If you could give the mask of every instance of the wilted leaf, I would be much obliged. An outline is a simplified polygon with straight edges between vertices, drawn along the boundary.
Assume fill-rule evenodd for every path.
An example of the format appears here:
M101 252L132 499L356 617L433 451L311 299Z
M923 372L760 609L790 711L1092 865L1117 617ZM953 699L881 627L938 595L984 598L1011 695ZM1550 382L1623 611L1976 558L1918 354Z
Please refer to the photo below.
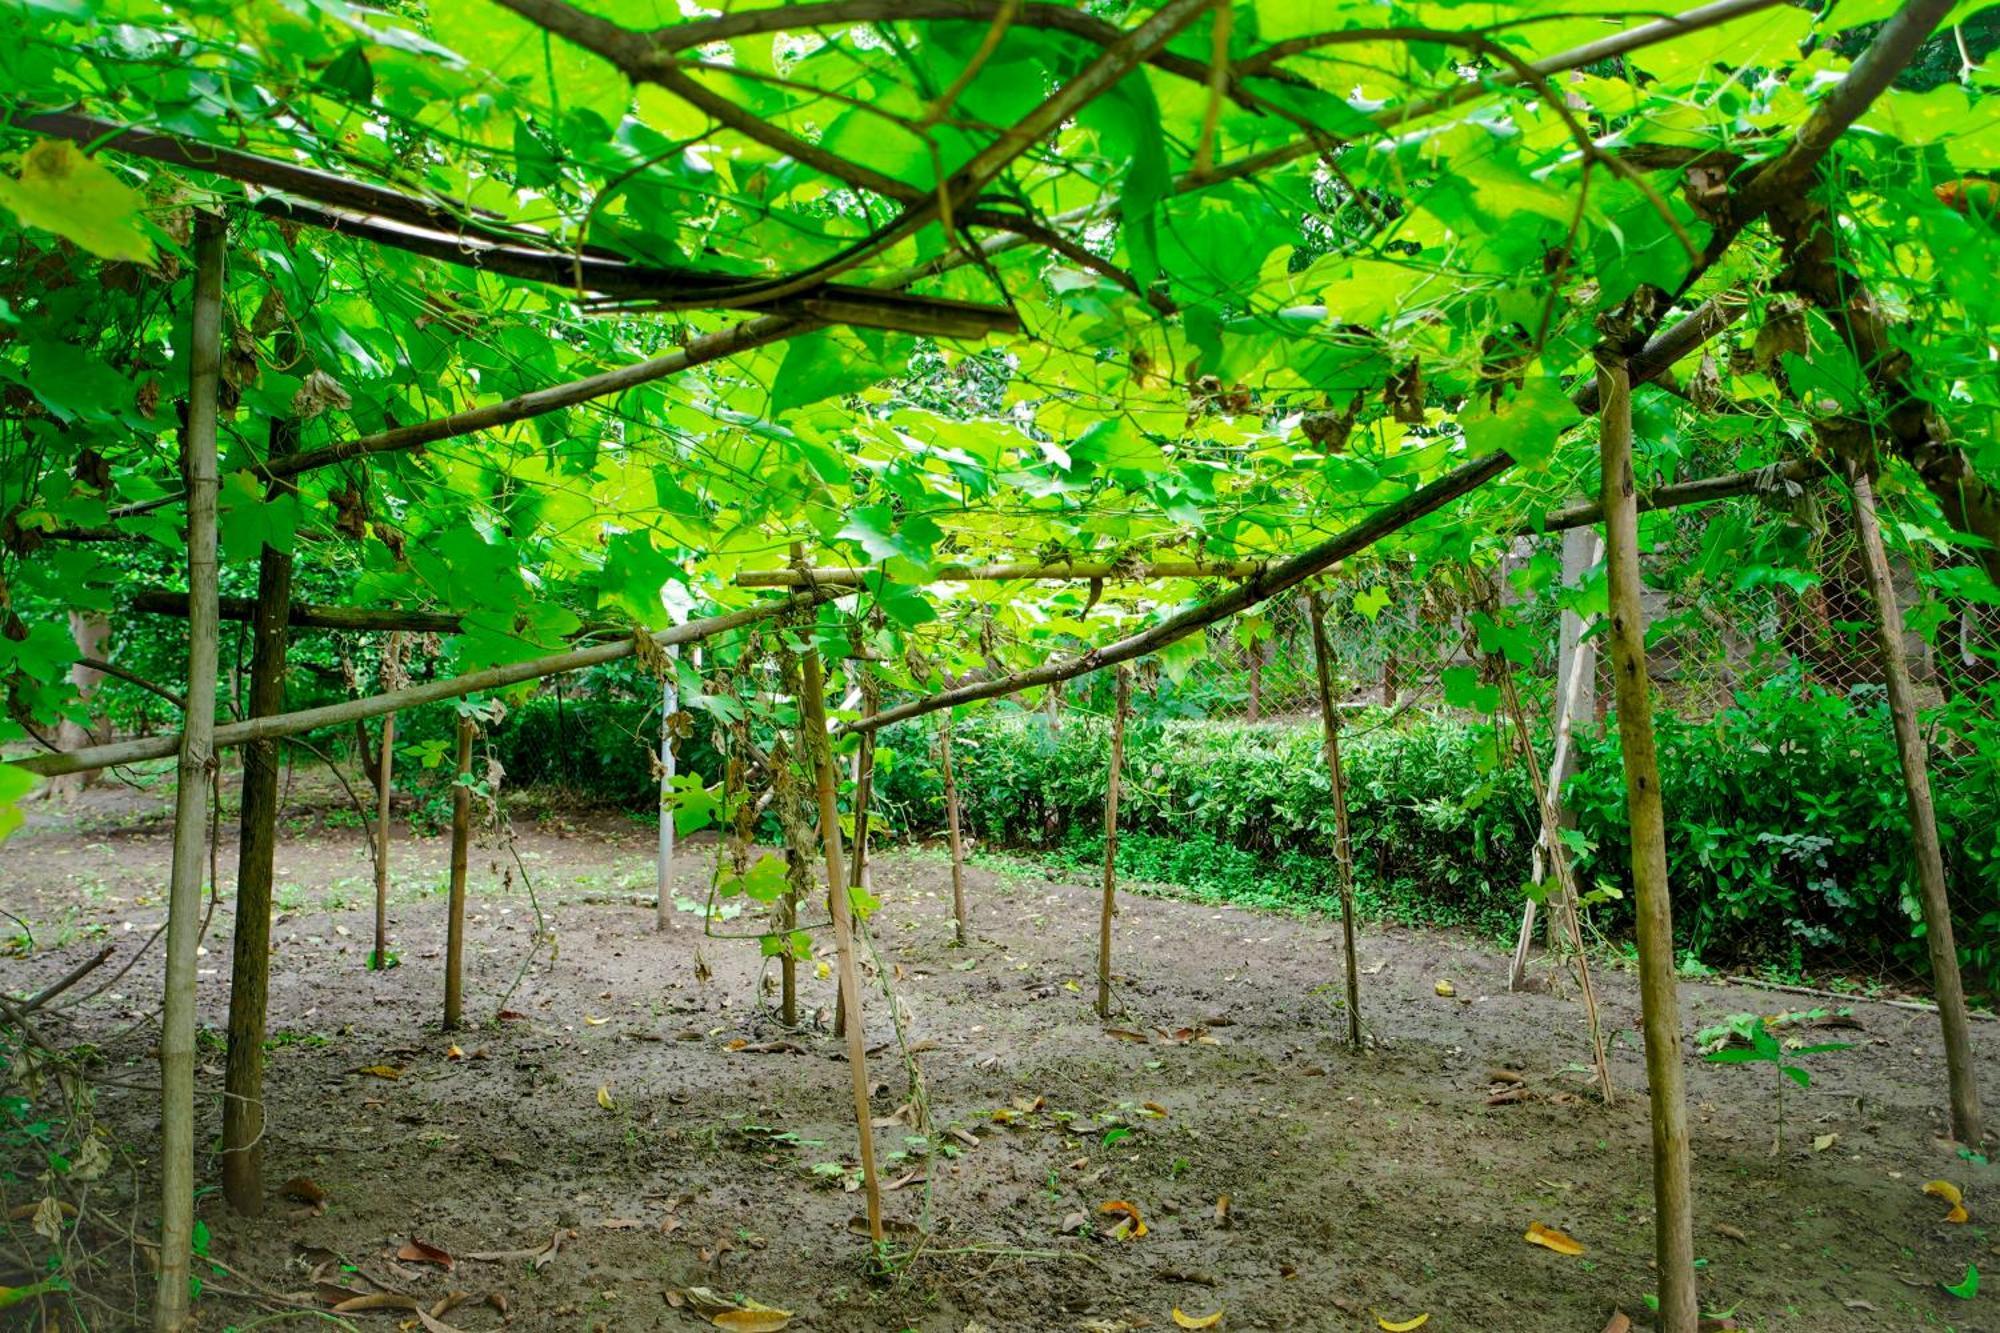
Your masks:
M401 1079L401 1070L393 1066L387 1065L372 1065L359 1068L353 1072L360 1074L390 1080Z
M1214 1209L1214 1219L1217 1225L1227 1227L1231 1225L1232 1216L1231 1211L1231 1196L1226 1193L1218 1196Z
M1937 1179L1923 1185L1923 1193L1939 1198L1952 1205L1957 1205L1963 1202L1962 1192L1955 1184L1947 1180Z
M1219 1326L1224 1316L1225 1311L1220 1309L1211 1314L1203 1316L1192 1316L1185 1314L1177 1305L1171 1312L1172 1321L1180 1328L1193 1330L1213 1328Z
M617 1110L617 1105L609 1092L609 1087L607 1083L598 1088L596 1094L596 1102L603 1109L607 1111L613 1111Z
M604 1025L611 1020L599 1017L586 1013L584 1019L587 1026L599 1026Z
M300 1202L316 1205L326 1202L328 1198L327 1192L309 1177L295 1176L285 1181L280 1188L281 1196Z
M1407 1320L1393 1321L1378 1313L1376 1315L1379 1327L1387 1333L1406 1333L1422 1327L1428 1322L1429 1313L1421 1313Z
M1949 1224L1963 1224L1969 1220L1969 1212L1963 1204L1954 1204L1943 1220Z
M1122 1040L1142 1044L1147 1044L1151 1040L1145 1033L1123 1028L1105 1028L1106 1035Z
M406 1262L422 1262L438 1265L449 1271L455 1267L455 1262L451 1255L440 1248L413 1237L398 1249L395 1257Z
M1630 1318L1621 1311L1616 1311L1601 1333L1630 1333L1632 1326Z
M1522 1238L1528 1243L1546 1248L1566 1256L1576 1256L1585 1253L1585 1247L1566 1233L1546 1226L1538 1222L1532 1222Z
M1123 1219L1112 1228L1111 1235L1120 1240L1136 1239L1149 1233L1136 1205L1123 1200L1113 1200L1100 1205L1098 1212L1102 1215L1116 1215Z
M1837 1141L1838 1133L1828 1133L1814 1138L1812 1146L1814 1152L1823 1152L1831 1148Z
M446 1053L446 1059L449 1061L461 1061L465 1058L465 1054L460 1047L455 1044L451 1044Z
M1718 1222L1714 1226L1714 1230L1720 1235L1741 1243L1747 1243L1747 1235L1741 1229L1727 1223Z
M420 1305L412 1296L391 1292L377 1292L342 1302L333 1307L333 1313L361 1313L376 1310L394 1309L415 1312Z
M788 1326L792 1318L791 1313L772 1309L746 1308L719 1313L713 1316L711 1322L716 1326L739 1333L777 1333Z
M54 1244L61 1244L64 1213L61 1203L52 1196L44 1196L35 1207L33 1212L32 1231Z
M1454 998L1457 994L1455 985L1447 979L1439 979L1434 986L1434 991L1437 996L1445 998Z

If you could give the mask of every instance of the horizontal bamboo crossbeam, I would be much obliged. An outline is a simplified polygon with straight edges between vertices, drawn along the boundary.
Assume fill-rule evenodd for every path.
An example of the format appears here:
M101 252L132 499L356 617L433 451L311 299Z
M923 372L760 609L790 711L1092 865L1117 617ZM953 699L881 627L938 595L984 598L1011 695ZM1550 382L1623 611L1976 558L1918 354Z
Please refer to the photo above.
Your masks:
M455 634L463 632L463 618L455 613L417 611L392 608L367 608L295 602L289 608L288 623L291 627L362 632L389 632ZM147 589L134 596L129 604L135 612L183 618L187 617L188 594L170 589ZM250 621L255 619L256 599L244 597L220 598L220 618L226 621ZM630 630L628 626L610 621L583 622L570 637Z
M633 639L627 639L509 664L336 704L251 719L215 728L214 745L218 749L340 725L619 660L634 653ZM180 737L176 734L136 738L20 760L15 766L46 777L168 757L178 752ZM832 590L810 590L746 609L674 626L650 636L662 647L693 643L834 598Z
M1270 560L1177 560L1126 562L1099 559L1061 562L1022 562L983 564L949 564L938 567L925 578L925 583L950 582L1059 581L1093 580L1146 581L1177 578L1194 579L1210 578L1238 579L1251 577L1268 567ZM791 568L740 572L734 581L744 588L861 587L873 571L865 568L818 566L803 570Z

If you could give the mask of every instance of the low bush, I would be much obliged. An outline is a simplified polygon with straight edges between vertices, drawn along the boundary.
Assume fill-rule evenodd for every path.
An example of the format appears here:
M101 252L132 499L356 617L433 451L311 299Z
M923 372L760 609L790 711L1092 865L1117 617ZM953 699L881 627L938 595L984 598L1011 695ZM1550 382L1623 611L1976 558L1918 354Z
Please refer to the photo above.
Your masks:
M1922 972L1925 958L1911 869L1906 805L1885 703L1875 688L1837 694L1780 676L1709 719L1657 718L1677 939L1684 952L1716 965L1757 965L1788 972L1827 966ZM1517 923L1537 828L1526 771L1486 725L1451 716L1352 719L1344 743L1361 908L1372 915L1506 936ZM1122 872L1240 901L1321 905L1330 901L1331 794L1315 727L1180 721L1131 727L1121 822ZM1099 859L1108 726L1073 714L1052 729L1046 716L1015 711L960 721L956 753L966 826L991 845L1045 849L1081 866ZM1959 946L1972 978L1989 993L2000 978L2000 732L1989 723L1956 719L1963 742L1933 754L1933 782L1958 918ZM1622 762L1615 732L1589 728L1580 738L1581 769L1564 794L1576 816L1579 880L1615 893L1592 913L1597 929L1616 938L1631 924ZM880 789L903 826L927 832L943 819L936 765L907 753Z

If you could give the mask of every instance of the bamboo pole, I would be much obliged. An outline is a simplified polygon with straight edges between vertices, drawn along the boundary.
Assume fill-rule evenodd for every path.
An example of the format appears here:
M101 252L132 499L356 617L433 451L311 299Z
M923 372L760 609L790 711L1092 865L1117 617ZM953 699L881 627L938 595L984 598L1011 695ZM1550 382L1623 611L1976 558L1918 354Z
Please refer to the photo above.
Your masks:
M959 797L953 766L952 746L953 736L953 714L950 709L941 712L940 739L940 761L946 808L947 829L952 881L955 945L963 949L967 944L967 908L965 892Z
M841 1005L851 1017L845 1033L870 1235L877 1248L886 1243L872 1131L863 1019L851 916L851 896L845 880L834 772L826 715L818 649L808 646L801 656L800 732L802 745L812 760L825 862L830 911L836 940L838 988Z
M854 841L850 850L849 885L856 890L865 890L869 879L867 856L875 754L875 736L872 731L863 733L854 757L852 773ZM856 655L857 668L862 674L859 687L864 717L872 717L879 707L879 691L865 658ZM847 1026L847 1008L844 995L836 998L834 1036L844 1036Z
M1659 1333L1696 1333L1699 1313L1694 1264L1690 1152L1675 971L1663 807L1654 734L1638 558L1630 387L1623 360L1608 356L1598 362L1602 410L1600 437L1611 648L1619 730L1625 768L1646 1065L1650 1091Z
M1126 726L1130 700L1130 673L1122 666L1115 669L1116 697L1106 782L1105 826L1105 852L1100 919L1096 1009L1100 1019L1109 1019L1112 1011L1111 972L1112 924L1116 909L1116 857L1118 837L1118 816Z
M387 918L390 874L389 865L393 762L393 748L396 731L396 715L392 713L385 718L382 727L379 755L374 870L374 940L372 966L377 972L386 971L388 964Z
M1978 1149L1984 1141L1982 1112L1973 1059L1967 1013L1928 770L1927 756L1904 647L1904 623L1887 558L1866 457L1850 464L1851 499L1857 537L1863 551L1869 589L1876 604L1876 636L1909 807L1912 843L1929 957L1945 1049L1952 1136L1960 1142Z
M1316 592L1308 597L1312 641L1323 726L1325 760L1330 780L1335 827L1336 880L1341 903L1348 1017L1348 1045L1358 1052L1363 1046L1356 936L1355 897L1351 824L1339 743L1340 712L1335 703L1330 656L1322 597Z
M260 1216L265 1206L262 1167L265 1117L263 1104L264 1042L267 1021L276 824L279 811L279 743L273 739L244 746L235 917L228 1016L221 1164L223 1193L231 1208L241 1216ZM293 575L292 554L265 545L261 549L254 617L249 715L262 717L284 712L288 621ZM293 450L297 426L290 417L273 418L268 433L268 456L283 457ZM274 497L297 491L291 482L274 482L267 490ZM296 350L295 339L281 338L280 355Z
M1050 562L1000 562L984 564L955 563L938 566L922 582L1061 581L1096 580L1230 579L1248 577L1264 570L1271 562L1267 560L1164 560L1132 562L1099 559ZM803 569L795 567L739 572L735 577L736 586L747 588L862 587L880 569L819 566Z
M190 1266L194 1221L195 1163L194 1085L197 940L207 847L207 825L214 774L213 736L218 663L217 558L217 398L220 379L225 222L215 214L197 211L194 227L195 266L187 420L182 436L183 471L187 481L187 551L190 603L187 708L181 735L167 923L163 1013L159 1049L161 1076L161 1230L154 1321L156 1333L180 1333L189 1326Z
M674 726L679 710L677 683L673 674L677 666L678 653L669 649L665 678L662 683L662 711L659 747L659 826L656 859L656 931L670 931L673 927L672 875L674 855L675 821L670 802L676 769Z
M469 785L475 728L471 716L461 712L457 720L447 934L443 1028L448 1031L458 1028L462 1016L463 963L472 795Z

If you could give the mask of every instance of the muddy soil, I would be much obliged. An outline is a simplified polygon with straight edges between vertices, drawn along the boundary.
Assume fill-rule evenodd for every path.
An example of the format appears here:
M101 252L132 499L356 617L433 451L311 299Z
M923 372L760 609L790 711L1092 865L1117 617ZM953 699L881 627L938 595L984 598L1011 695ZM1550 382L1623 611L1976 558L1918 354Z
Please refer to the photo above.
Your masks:
M1366 1051L1343 1048L1337 923L1130 893L1116 922L1119 1018L1107 1028L1092 1012L1097 888L995 860L970 871L973 941L953 949L948 869L934 852L881 854L865 1030L896 1261L872 1276L860 1216L848 1066L827 1025L833 983L802 967L808 1024L782 1031L755 940L707 938L693 911L662 935L638 897L651 891L653 830L615 815L516 813L518 863L490 838L475 859L465 1032L440 1033L446 839L395 831L394 969L368 972L372 870L361 834L307 804L284 827L272 997L266 1216L234 1219L211 1190L198 1200L222 1273L198 1302L204 1328L240 1327L276 1309L225 1292L312 1293L314 1269L351 1288L503 1296L512 1329L690 1330L711 1326L688 1287L792 1310L798 1330L1107 1330L1174 1327L1172 1313L1226 1312L1225 1329L1364 1329L1428 1312L1432 1332L1599 1331L1620 1309L1646 1327L1651 1257L1648 1129L1634 980L1608 961L1599 977L1618 1097L1608 1108L1585 1092L1586 1030L1573 997L1507 993L1501 947L1433 933L1366 927L1359 938ZM1995 1251L1983 1222L1991 1172L1943 1142L1941 1050L1931 1014L1856 999L1850 1028L1805 1033L1855 1048L1809 1058L1811 1089L1784 1086L1782 1151L1774 1154L1779 1081L1770 1068L1689 1064L1704 1300L1746 1329L2000 1329L2000 1318L1940 1290ZM0 904L32 926L35 946L0 958L0 987L22 994L113 943L111 975L161 921L170 834L160 796L111 789L37 816L5 847ZM41 1024L55 1038L102 1044L101 1077L147 1085L160 960L156 947L109 989ZM227 1002L232 844L222 847L223 892L201 958L201 1023L219 1034ZM1731 986L1683 987L1686 1034L1740 1012L1806 1009L1816 1001ZM155 1141L155 1096L143 1087L102 1086L98 1116L143 1157ZM201 1047L202 1180L214 1181L223 1055L218 1039ZM102 1272L92 1327L116 1328L141 1297ZM1972 1222L1953 1226L1922 1184L1940 1176L1966 1186ZM697 845L679 860L678 891L702 899L713 851ZM2000 1025L1975 1024L1985 1086L2000 1087ZM1531 1222L1566 1231L1586 1248L1573 1257L1523 1242ZM469 1333L504 1325L494 1306L468 1302L444 1318ZM459 1257L452 1272L395 1255L412 1237ZM319 1209L277 1197L294 1176L326 1192ZM1135 1207L1146 1234L1117 1240L1113 1200ZM7 1208L34 1202L39 1186L2 1175ZM355 1319L384 1330L405 1313Z

